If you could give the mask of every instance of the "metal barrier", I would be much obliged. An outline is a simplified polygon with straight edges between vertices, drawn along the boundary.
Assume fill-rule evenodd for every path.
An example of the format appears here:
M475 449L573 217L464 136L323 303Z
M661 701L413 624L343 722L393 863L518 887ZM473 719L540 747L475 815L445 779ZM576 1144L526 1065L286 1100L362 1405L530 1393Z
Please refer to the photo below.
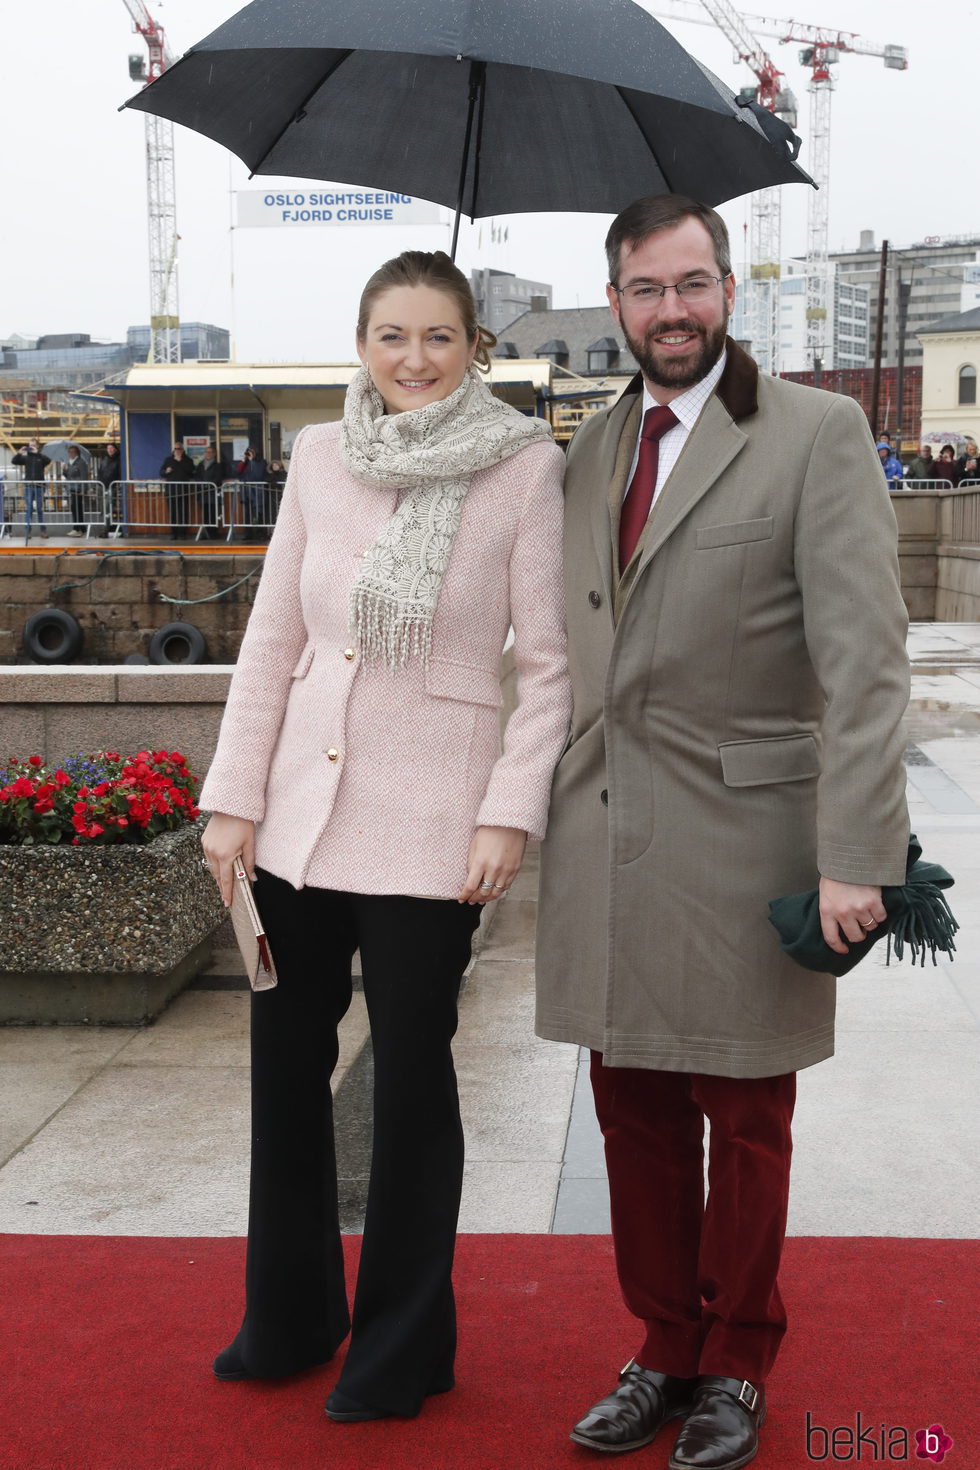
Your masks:
M197 541L220 538L222 525L220 490L208 482L194 480L169 482L157 479L114 481L107 491L106 519L111 537L151 535L166 530L174 540L193 539Z
M263 531L271 532L276 523L283 487L274 487L265 482L241 481L232 483L226 482L223 487L223 504L222 523L227 529L226 540L231 541L237 530L241 530L247 539L256 536Z
M49 534L85 537L104 535L106 523L106 498L104 485L98 480L54 480L34 481L17 479L3 481L3 505L0 538Z
M138 537L168 532L172 540L233 540L238 533L245 539L263 539L275 526L283 489L263 482L224 481L220 487L201 480L168 482L159 479L114 481L107 489L97 480L27 482L13 479L0 482L2 493L0 538L32 535ZM31 526L27 522L27 498L31 499Z
M893 483L889 482L889 488L897 490L911 490L915 491L953 489L952 482L947 479L927 479L907 479Z

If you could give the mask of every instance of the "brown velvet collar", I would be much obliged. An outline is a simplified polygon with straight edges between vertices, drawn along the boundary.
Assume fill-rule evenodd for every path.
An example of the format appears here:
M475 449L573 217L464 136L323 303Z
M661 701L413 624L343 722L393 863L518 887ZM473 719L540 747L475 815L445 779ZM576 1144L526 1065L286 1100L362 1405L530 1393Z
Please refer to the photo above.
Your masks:
M735 421L758 412L757 392L759 372L756 362L730 337L726 339L726 360L724 369L715 392ZM623 396L635 393L643 394L643 374L637 373L626 388Z

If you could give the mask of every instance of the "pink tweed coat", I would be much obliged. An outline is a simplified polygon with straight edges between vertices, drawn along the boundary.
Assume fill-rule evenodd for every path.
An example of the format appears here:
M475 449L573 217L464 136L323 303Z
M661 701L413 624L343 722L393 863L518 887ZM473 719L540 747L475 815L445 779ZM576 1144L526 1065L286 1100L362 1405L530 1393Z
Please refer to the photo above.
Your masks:
M363 666L348 629L348 600L361 557L396 509L398 493L357 482L341 458L339 422L305 428L296 441L281 510L231 685L216 752L200 796L201 807L256 821L257 864L292 883L365 893L455 898L465 879L468 847L476 825L509 826L543 837L553 769L567 737L571 704L566 664L561 556L563 455L550 441L535 442L497 465L473 474L436 610L428 669L417 658L398 670ZM520 701L499 748L500 656L512 625Z

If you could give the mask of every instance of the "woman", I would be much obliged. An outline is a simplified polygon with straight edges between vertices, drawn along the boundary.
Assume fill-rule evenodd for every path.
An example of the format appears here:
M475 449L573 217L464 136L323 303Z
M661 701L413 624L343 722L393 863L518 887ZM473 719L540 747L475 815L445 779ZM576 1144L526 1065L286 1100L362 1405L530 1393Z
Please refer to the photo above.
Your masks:
M104 489L104 500L106 515L105 534L112 535L118 530L112 514L114 507L112 503L111 486L122 480L121 458L118 446L114 441L108 441L105 446L104 452L98 463L97 477Z
M958 485L960 477L959 469L955 459L955 453L952 444L944 444L941 448L939 457L934 470L934 478L949 481L954 489Z
M351 1002L351 955L359 948L375 1061L374 1148L350 1345L326 1412L347 1421L417 1414L426 1396L452 1388L456 1331L451 1272L464 1152L451 1050L457 995L482 905L504 894L521 865L526 838L544 834L551 773L566 736L571 703L564 654L561 560L561 456L541 421L526 418L493 397L473 365L487 369L493 337L478 326L467 280L443 253L407 252L375 272L362 295L356 335L362 367L349 388L342 422L306 427L296 439L282 507L232 684L217 751L200 800L214 814L203 839L206 860L229 901L235 852L256 875L255 894L279 973L278 988L253 995L253 1142L245 1316L241 1331L214 1364L219 1378L273 1377L329 1360L347 1334L329 1078L337 1057L337 1024ZM521 701L499 752L499 657L512 624Z

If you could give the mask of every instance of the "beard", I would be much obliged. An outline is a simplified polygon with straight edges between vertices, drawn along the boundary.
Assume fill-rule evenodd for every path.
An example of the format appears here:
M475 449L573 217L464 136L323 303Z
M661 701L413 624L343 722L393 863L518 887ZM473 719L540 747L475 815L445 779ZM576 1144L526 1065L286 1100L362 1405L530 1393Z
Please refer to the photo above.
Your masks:
M633 337L621 320L620 324L626 343L638 364L645 379L653 385L667 389L688 389L700 382L718 361L725 347L728 321L726 317L719 323L712 327L692 319L679 319L675 322L658 324L650 329L642 340ZM660 351L653 339L657 336L682 333L695 334L699 339L699 346L693 358L681 360Z

